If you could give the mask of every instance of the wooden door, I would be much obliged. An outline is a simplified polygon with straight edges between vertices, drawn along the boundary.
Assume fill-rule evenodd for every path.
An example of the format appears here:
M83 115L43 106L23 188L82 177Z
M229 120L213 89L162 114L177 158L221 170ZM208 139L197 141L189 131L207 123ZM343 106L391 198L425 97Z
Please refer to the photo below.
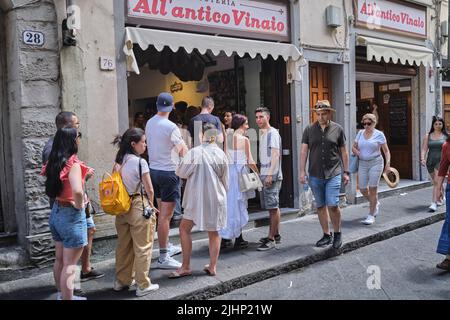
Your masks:
M379 103L380 109L379 114L380 120L379 128L385 133L391 154L391 166L398 170L402 179L412 179L412 134L411 130L412 126L412 104L410 92L401 92L397 91L387 91L379 93Z
M270 57L262 61L262 68L261 87L263 91L263 96L264 106L271 110L271 118L270 122L273 127L278 129L282 139L282 162L283 182L280 194L280 207L294 207L293 186L293 162L292 127L290 97L289 87L286 82L286 62L281 58L275 61Z
M3 213L2 207L1 194L1 186L0 188L0 233L4 232L4 228Z
M450 88L444 88L443 90L443 94L444 114L444 120L447 131L448 132L450 132Z
M311 119L310 117L311 123L315 122L317 119L316 113L312 111L314 107L318 100L329 100L332 105L331 80L331 69L330 65L315 63L310 63L309 71L310 77L310 101Z

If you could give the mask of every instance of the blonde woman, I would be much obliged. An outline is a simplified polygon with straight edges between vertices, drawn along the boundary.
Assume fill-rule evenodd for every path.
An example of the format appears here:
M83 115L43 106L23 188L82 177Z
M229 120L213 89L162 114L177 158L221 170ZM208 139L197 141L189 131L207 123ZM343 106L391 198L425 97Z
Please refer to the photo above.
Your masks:
M178 166L176 172L179 177L187 180L183 200L184 215L179 228L183 259L181 267L169 275L171 279L183 277L192 275L190 262L192 251L192 245L191 230L195 225L199 230L208 232L210 261L203 270L208 276L215 276L217 272L217 265L220 249L220 238L219 231L226 226L227 216L228 165L227 155L217 146L218 130L213 123L204 123L200 137L202 142L200 146L194 148L189 151Z
M375 217L379 214L378 188L380 178L383 172L390 173L390 164L391 156L384 133L376 129L377 117L371 113L363 115L362 122L364 129L359 132L354 142L352 149L353 153L358 156L359 160L358 177L359 188L364 197L369 201L370 205L369 215L361 222L369 226L375 222ZM386 165L381 154L381 149L383 150L386 161Z

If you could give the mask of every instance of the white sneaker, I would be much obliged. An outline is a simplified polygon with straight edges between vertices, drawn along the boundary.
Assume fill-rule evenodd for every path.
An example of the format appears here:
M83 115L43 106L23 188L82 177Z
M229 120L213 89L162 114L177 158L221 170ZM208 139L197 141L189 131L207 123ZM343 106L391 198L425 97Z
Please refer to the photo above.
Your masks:
M176 246L171 243L168 243L168 253L171 257L179 254L183 251L182 250L180 246Z
M134 279L133 280L129 287L128 286L128 291L136 291L137 289L137 284Z
M379 213L380 202L378 201L376 205L376 208L374 213L374 217L378 217L377 216Z
M136 290L136 296L141 297L146 295L150 293L159 289L159 285L157 284L151 284L150 286L144 289L140 289L139 286Z
M129 285L124 285L117 280L114 281L113 290L118 292L121 291L122 291L128 288L128 291L132 291L136 290L137 286L135 280L133 280L131 284L128 286Z
M371 215L368 215L366 219L362 221L363 224L368 225L372 225L375 221L375 217Z
M87 298L86 297L82 297L73 295L73 296L72 300L76 300L81 301L87 300ZM55 299L59 301L62 300L62 296L61 292L58 292L57 295L57 299Z
M162 269L178 269L180 268L182 264L173 258L169 256L162 261L161 262L158 258L157 267L157 268Z
M437 204L433 202L433 204L432 202L429 208L430 211L435 212L437 209Z
M436 202L437 206L441 206L445 204L444 199L442 200L440 200Z

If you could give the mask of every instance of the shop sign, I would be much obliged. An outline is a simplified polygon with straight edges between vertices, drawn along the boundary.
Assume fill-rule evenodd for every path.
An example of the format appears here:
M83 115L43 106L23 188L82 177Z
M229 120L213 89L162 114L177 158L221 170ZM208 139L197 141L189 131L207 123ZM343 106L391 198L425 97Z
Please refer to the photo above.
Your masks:
M289 13L287 3L264 1L242 0L127 0L127 22L131 24L160 27L179 30L254 38L284 41L289 41Z
M377 29L417 36L425 38L427 34L426 7L412 5L404 3L393 2L384 0L358 0L358 4L356 9L357 21L358 25L371 29Z

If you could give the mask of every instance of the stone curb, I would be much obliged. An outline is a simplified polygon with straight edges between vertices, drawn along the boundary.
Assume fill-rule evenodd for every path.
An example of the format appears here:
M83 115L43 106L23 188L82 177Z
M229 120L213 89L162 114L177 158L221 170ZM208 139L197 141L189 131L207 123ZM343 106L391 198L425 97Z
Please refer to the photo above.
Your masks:
M173 300L201 300L210 299L253 284L287 273L294 271L324 260L353 251L380 241L386 240L399 235L439 222L445 219L445 212L435 214L432 216L415 221L383 231L346 243L337 251L330 249L299 259L274 267L263 270L232 279L219 284L174 297Z

